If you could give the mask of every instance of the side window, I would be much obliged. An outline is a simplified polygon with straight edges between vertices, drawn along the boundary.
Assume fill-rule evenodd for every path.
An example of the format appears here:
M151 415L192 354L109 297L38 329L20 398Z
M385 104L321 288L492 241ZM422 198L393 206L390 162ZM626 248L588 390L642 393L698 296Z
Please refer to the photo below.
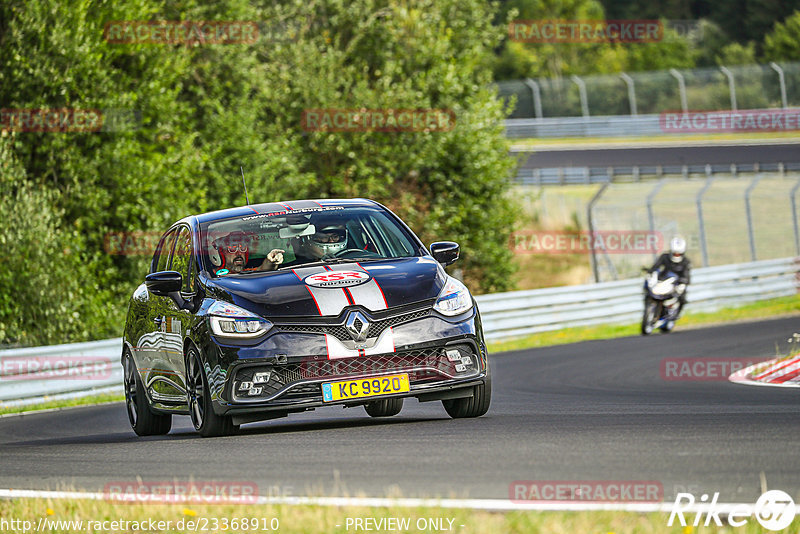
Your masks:
M192 237L190 229L186 226L181 227L177 236L175 248L172 257L171 265L170 269L181 273L183 280L183 285L182 292L187 293L192 293L195 291L194 282L194 264L192 250Z
M167 270L169 256L173 245L176 232L174 230L164 236L161 240L154 256L151 272L158 272Z

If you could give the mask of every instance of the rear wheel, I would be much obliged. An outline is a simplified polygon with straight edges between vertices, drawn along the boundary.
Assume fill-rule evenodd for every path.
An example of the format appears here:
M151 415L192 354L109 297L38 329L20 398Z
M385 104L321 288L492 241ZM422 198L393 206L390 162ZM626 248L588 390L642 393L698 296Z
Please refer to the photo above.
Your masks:
M131 426L135 433L140 436L167 434L171 430L172 416L168 414L156 414L150 410L146 395L134 361L130 353L126 351L124 359L124 382L126 409Z
M654 324L658 315L658 303L649 298L645 300L645 306L641 326L641 331L642 335L648 335L652 333Z
M473 393L472 397L443 400L442 403L447 413L453 418L470 418L479 417L483 415L488 411L491 400L491 375L487 359L487 372L484 384L473 387Z
M213 409L210 393L207 381L199 355L196 349L192 347L187 354L187 387L188 403L191 419L194 427L202 437L213 437L233 434L239 427L233 423L231 416L221 416L216 414Z
M365 410L368 415L372 417L387 417L397 415L401 410L403 406L403 398L390 398L373 401L365 405Z

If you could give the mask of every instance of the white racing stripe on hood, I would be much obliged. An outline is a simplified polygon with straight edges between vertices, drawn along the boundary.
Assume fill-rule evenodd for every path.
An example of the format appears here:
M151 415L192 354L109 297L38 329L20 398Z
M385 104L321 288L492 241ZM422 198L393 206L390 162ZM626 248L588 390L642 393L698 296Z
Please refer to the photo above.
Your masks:
M361 305L372 311L387 310L387 303L381 289L374 276L370 275L372 277L369 282L353 286L347 288L351 295L355 304ZM370 274L366 270L356 263L350 264L342 264L329 266L331 271L355 271Z
M322 288L310 286L304 282L306 277L315 274L326 272L324 266L294 268L295 273L311 294L322 316L338 316L344 308L349 305L347 297L343 290L339 288Z

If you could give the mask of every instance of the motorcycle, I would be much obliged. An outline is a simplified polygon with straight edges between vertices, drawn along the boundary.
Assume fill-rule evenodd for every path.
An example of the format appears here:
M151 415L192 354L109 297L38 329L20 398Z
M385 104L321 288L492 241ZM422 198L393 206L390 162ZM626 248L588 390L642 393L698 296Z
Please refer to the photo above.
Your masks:
M661 278L656 271L645 278L644 287L644 311L641 326L641 335L649 335L658 327L663 333L669 333L673 329L680 310L679 296L686 287L678 283L679 277L671 271L663 273Z

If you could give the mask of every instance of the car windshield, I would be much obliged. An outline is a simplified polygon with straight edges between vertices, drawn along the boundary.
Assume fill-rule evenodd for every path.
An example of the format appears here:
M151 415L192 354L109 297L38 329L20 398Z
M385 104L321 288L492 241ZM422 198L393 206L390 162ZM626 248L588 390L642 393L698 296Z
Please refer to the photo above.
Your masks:
M208 222L201 225L201 239L204 246L206 269L216 277L279 270L314 264L337 263L417 256L421 254L420 248L408 231L381 209L368 207L335 207L250 215Z

